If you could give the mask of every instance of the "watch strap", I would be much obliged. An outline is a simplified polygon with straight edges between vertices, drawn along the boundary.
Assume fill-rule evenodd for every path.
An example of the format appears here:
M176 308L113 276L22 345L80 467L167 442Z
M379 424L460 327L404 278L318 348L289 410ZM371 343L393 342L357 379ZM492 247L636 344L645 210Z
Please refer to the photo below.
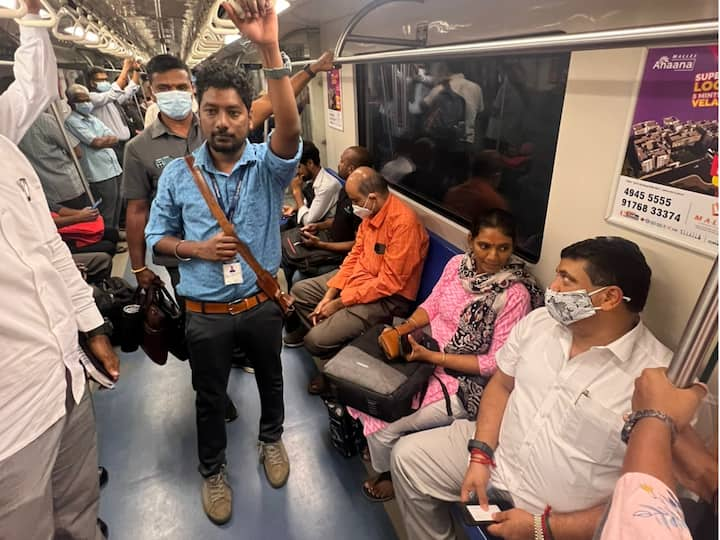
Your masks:
M628 443L631 433L638 421L644 418L656 418L666 423L669 427L671 431L671 440L674 441L676 433L676 427L674 422L671 417L659 410L646 409L636 411L627 416L625 423L621 432L621 438L624 443Z
M286 76L290 75L292 66L291 65L291 61L288 55L283 51L281 51L281 55L283 62L283 66L276 68L263 68L263 71L266 78L271 79L280 79Z
M311 64L306 64L302 69L311 79L315 77L316 77L317 73L313 72L311 68Z
M472 452L472 450L479 450L485 454L490 460L494 459L494 451L490 445L482 441L474 439L470 439L468 442L468 452Z

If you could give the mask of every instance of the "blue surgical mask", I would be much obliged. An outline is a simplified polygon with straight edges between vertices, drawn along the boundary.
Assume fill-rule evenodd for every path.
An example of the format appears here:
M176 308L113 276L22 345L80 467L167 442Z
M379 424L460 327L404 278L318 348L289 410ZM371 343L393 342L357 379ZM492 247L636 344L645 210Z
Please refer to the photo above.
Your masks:
M75 104L75 108L77 112L85 116L90 115L94 108L93 102L80 102Z
M97 91L103 93L108 91L111 90L111 83L107 81L101 81L96 83L96 87Z
M174 120L181 120L187 117L190 113L192 109L192 93L187 91L165 91L156 94L156 98L159 109L165 115Z

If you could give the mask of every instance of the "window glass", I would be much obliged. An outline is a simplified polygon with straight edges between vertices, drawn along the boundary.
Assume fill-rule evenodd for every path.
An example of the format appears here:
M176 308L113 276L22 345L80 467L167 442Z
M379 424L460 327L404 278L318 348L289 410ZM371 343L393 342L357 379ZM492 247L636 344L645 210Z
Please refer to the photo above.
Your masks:
M487 208L506 208L515 215L519 226L518 253L534 263L539 258L570 55L562 54L466 58L411 64L372 64L358 67L361 140L374 154L377 168L400 191L467 227L474 213Z

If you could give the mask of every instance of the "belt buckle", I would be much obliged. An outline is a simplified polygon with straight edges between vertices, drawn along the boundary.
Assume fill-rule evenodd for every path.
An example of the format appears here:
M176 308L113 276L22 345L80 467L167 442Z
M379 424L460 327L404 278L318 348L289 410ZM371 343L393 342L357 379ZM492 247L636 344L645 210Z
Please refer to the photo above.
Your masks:
M245 307L246 299L239 299L228 303L228 313L234 316L246 310ZM235 307L236 306L240 309L236 309Z

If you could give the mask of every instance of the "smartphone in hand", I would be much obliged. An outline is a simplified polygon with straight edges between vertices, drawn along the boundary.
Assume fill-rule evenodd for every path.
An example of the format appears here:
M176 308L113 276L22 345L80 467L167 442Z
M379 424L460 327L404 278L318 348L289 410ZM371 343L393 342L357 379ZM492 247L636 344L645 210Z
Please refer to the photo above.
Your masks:
M95 202L91 207L92 209L96 209L102 204L103 200L102 198L98 198Z
M501 509L496 505L490 504L487 511L483 509L480 505L474 504L463 505L463 515L465 520L468 525L486 525L494 523L492 516L493 514L501 512Z

